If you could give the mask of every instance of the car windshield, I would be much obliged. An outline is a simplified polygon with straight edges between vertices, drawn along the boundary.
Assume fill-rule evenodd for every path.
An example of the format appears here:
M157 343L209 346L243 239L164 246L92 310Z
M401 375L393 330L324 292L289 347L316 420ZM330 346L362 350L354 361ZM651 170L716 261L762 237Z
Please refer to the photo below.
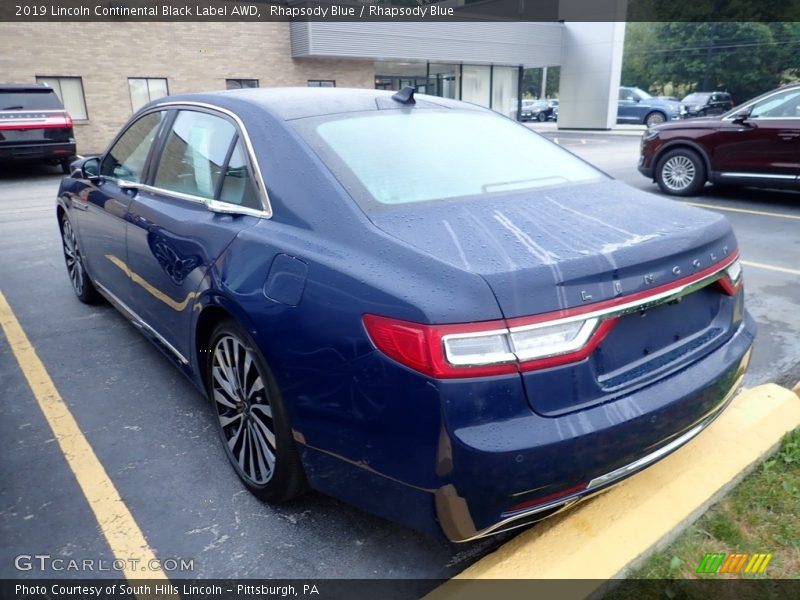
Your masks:
M569 183L594 181L606 177L601 172L525 127L493 113L478 111L411 109L319 117L295 121L295 126L349 192L364 209L418 202L467 197L477 197Z
M653 98L652 97L649 93L639 88L633 88L633 92L642 100L645 100Z
M693 93L686 96L682 101L683 103L696 104L701 104L706 102L711 95L708 93Z
M40 91L36 90L19 90L11 91L5 90L0 90L0 110L57 110L62 109L60 102L53 90L45 89Z
M545 101L535 101L531 106L531 108L538 109L543 109L548 107L549 106L547 102Z

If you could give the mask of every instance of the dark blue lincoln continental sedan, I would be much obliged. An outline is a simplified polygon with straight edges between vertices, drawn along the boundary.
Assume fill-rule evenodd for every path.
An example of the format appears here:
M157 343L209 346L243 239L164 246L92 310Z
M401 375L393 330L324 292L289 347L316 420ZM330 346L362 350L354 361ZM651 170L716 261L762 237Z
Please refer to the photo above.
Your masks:
M74 291L83 303L107 298L210 399L225 453L247 489L268 502L288 501L310 487L392 520L462 542L531 523L601 491L666 456L699 434L727 405L740 384L756 329L745 308L736 238L724 217L631 189L518 123L471 104L415 94L409 87L401 92L331 89L258 89L167 97L149 104L134 115L102 156L79 160L60 187L57 210L66 264Z

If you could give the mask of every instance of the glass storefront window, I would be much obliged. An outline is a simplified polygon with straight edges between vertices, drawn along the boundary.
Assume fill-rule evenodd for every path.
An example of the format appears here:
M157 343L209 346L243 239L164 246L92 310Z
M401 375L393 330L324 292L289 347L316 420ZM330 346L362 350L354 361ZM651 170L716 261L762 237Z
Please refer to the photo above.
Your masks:
M491 91L491 69L489 66L475 65L463 65L462 76L462 100L483 106L490 107Z
M418 93L466 101L490 108L512 118L516 117L518 107L519 81L519 67L451 64L445 63L408 63L384 61L377 61L375 65L375 88L383 90L399 90L406 86L414 86Z
M431 63L429 66L429 79L431 91L428 93L441 97L453 99L460 99L460 65L456 64L447 64Z
M493 68L492 87L492 109L500 113L513 118L517 114L518 91L518 77L519 69L514 67L508 67L496 66Z

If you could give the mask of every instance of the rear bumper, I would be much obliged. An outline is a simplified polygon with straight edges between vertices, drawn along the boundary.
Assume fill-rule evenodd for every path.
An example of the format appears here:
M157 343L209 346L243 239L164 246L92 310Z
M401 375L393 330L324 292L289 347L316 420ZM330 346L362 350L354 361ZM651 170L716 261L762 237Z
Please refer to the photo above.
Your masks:
M531 523L601 491L661 459L696 436L725 408L736 392L749 359L749 352L755 333L755 322L747 315L738 330L728 342L704 358L676 374L617 401L557 417L543 417L532 412L502 421L482 424L450 423L453 469L450 483L435 491L437 516L446 536L453 541L468 541Z
M67 142L55 142L57 143L15 144L0 144L0 162L32 160L45 160L52 159L57 160L73 158L76 154L76 144Z

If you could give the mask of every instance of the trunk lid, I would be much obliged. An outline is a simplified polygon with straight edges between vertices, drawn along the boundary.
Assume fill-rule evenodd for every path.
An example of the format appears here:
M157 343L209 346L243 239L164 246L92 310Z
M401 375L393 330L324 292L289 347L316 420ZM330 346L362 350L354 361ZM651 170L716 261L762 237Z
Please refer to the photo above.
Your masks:
M408 205L370 214L376 226L420 250L461 269L481 275L490 286L506 319L510 319L573 308L639 293L690 276L722 260L736 250L736 241L728 221L720 215L640 192L614 180L597 183L552 188L467 201L433 203L424 207ZM613 398L630 391L657 374L665 375L732 335L736 309L717 290L708 288L694 293L678 303L650 308L644 318L638 314L623 316L605 340L582 365L570 365L522 374L533 409L544 414L557 414ZM536 394L545 377L548 389L562 392L542 397Z

